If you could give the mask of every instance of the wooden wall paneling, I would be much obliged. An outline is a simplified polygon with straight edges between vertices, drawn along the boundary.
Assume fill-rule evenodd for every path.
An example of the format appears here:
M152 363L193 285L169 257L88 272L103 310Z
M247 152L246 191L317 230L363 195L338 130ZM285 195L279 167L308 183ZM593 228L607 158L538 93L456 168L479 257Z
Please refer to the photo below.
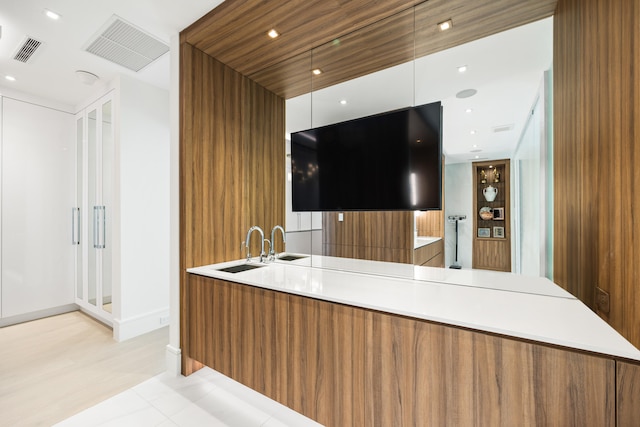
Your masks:
M273 224L284 224L284 100L266 90L234 70L186 43L181 44L181 78L180 185L180 237L181 301L185 301L186 268L242 258L241 244L251 223L259 224L268 234ZM192 361L186 357L183 364L183 372L190 372L198 366L189 367ZM253 236L254 248L259 246L257 236ZM186 325L187 320L183 312L181 325ZM181 337L185 335L189 333L182 327ZM260 250L252 249L255 256Z
M623 175L629 179L630 191L627 192L630 211L622 212L625 219L625 247L628 252L629 264L636 268L624 268L625 276L621 284L623 288L622 304L620 309L624 315L624 321L626 325L624 334L636 347L640 348L640 292L637 285L640 281L640 249L636 243L640 238L640 218L637 214L628 218L628 212L638 212L640 208L640 172L636 165L640 165L640 150L636 144L640 139L640 108L636 108L640 103L640 66L638 66L640 43L640 35L636 29L640 28L640 6L637 1L623 3L624 7L622 14L626 25L621 30L627 37L624 45L627 52L631 51L636 53L625 55L623 59L623 85L622 94L627 93L632 96L623 100L622 108L626 115L626 120L624 124L627 128L623 134L623 139L634 142L625 144L627 160ZM627 25L631 26L637 31L631 31Z
M640 222L633 213L640 198L640 178L637 166L640 156L636 147L639 139L637 103L640 98L638 57L640 8L637 2L617 0L605 4L595 1L559 0L554 21L554 199L554 280L582 300L636 346L640 346L640 315L636 309L640 302L640 289L637 285L640 275L640 255L636 243ZM597 286L609 294L609 312L595 297Z
M244 191L248 200L242 213L247 215L248 227L256 224L264 230L265 238L269 239L272 227L276 225L285 226L285 138L285 110L284 99L268 91L251 80L246 79L247 90L246 111L248 115L246 122L250 129L243 142L245 151L243 156L246 160L244 167ZM252 239L251 253L255 256L260 254L259 240L256 232ZM278 233L276 241L276 247L279 252L283 252L282 237ZM264 251L268 251L267 245Z
M352 426L367 425L364 421L364 363L365 353L364 338L365 324L364 311L351 307L291 295L289 300L290 318L289 346L287 354L289 362L288 385L288 406L297 411L327 426Z
M344 221L338 221L338 212L323 212L323 228L322 232L324 255L339 256L370 260L407 263L413 263L413 226L414 216L413 212L403 211L365 211L361 212L344 212Z
M640 425L640 365L617 361L616 364L616 384L617 388L616 399L617 426L636 426Z
M291 98L311 92L312 73L311 52L308 51L284 60L264 69L258 71L248 76L263 87L268 88L272 92L285 99Z
M440 237L444 238L444 229L445 223L444 214L444 210L439 211L428 211L420 212L416 218L416 223L418 236L435 237Z

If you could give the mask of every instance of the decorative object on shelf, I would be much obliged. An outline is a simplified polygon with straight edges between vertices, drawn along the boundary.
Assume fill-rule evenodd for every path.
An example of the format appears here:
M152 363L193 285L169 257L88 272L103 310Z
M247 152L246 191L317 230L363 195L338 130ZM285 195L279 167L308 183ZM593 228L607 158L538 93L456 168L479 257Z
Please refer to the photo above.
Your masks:
M499 183L500 181L500 173L497 168L494 171L494 183Z
M482 191L484 198L489 202L493 202L495 199L498 193L498 189L497 188L492 186L492 185L487 186L489 187L485 187Z
M480 172L480 176L481 180L479 181L483 184L486 184L487 182L487 177L486 173L484 169L483 168Z
M478 237L481 238L489 238L491 237L490 232L490 228L478 228Z
M493 220L505 220L504 207L499 207L497 208L493 208Z
M493 227L493 237L496 238L505 238L504 227L496 226L498 227Z
M484 220L490 220L494 219L494 214L492 208L488 207L482 207L479 211L479 216Z

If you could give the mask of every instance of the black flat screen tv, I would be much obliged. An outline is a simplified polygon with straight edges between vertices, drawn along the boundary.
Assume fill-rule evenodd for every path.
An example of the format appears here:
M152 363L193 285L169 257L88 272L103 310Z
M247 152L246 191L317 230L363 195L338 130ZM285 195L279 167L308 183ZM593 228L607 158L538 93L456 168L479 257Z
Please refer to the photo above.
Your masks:
M310 211L441 210L442 162L442 107L440 101L298 132L291 134L291 163L292 207L295 212Z

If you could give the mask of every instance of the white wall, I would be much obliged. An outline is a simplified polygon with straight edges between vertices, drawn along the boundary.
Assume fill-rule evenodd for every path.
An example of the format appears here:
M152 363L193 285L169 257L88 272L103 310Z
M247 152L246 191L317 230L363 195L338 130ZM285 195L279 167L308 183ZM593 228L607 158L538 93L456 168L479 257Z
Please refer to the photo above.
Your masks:
M120 298L114 305L114 334L117 340L123 340L160 327L169 323L169 302L170 204L169 200L170 184L170 143L169 92L125 76L120 76L117 109L117 128L119 168L120 256L120 292L114 291L114 298Z
M458 239L458 263L464 268L472 268L472 243L473 215L472 201L473 197L472 188L472 167L470 163L445 164L445 267L447 268L454 263L455 257L455 224L448 222L449 215L466 215L466 219L459 222Z

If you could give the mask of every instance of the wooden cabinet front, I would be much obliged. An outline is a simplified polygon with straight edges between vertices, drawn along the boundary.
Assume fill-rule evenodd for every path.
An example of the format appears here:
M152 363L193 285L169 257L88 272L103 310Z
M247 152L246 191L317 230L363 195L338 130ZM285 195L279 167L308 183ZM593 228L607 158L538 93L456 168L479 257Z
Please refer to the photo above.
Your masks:
M569 425L589 427L636 425L640 417L638 394L640 366L600 356L354 307L189 274L185 311L187 320L183 330L183 357L192 358L327 426L418 426Z

